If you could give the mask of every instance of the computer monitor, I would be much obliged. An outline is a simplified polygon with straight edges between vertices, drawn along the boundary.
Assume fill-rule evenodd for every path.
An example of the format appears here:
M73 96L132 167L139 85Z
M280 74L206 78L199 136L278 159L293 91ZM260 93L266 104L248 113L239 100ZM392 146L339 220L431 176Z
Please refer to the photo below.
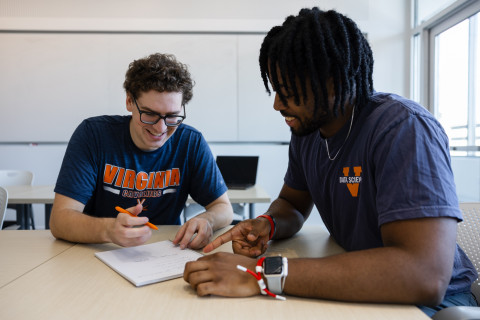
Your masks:
M219 168L226 184L229 189L246 189L255 185L256 181L258 162L259 156L217 156L216 161Z

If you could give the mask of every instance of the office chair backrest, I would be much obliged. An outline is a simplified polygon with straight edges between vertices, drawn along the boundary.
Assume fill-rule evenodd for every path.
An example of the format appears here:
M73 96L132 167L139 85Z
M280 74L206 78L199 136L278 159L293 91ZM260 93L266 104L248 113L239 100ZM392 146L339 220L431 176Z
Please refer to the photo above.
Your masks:
M32 185L33 183L33 173L29 171L23 170L0 170L0 186L9 187L7 186L28 185Z
M5 187L18 186L33 185L34 176L32 172L25 170L0 170L0 186ZM35 229L35 223L34 221L32 205L30 203L26 208L26 222L25 227L29 228L30 221L31 223L32 229ZM8 208L17 210L17 216L18 218L19 209L18 205L12 205ZM24 225L21 221L16 221L16 224Z
M480 203L460 203L460 207L463 212L463 222L458 223L457 242L470 259L479 273L480 273L480 220ZM480 319L480 307L474 306L453 306L443 309L434 314L432 318L434 320L476 320ZM478 302L480 297L480 291L479 280L477 279L472 285L472 292L476 297Z
M474 265L478 273L480 274L480 203L461 203L460 207L463 212L463 217L464 221L458 224L457 242L467 255ZM480 282L478 278L472 285L472 291L479 302L480 300Z
M1 187L0 188L0 230L2 230L4 220L6 212L8 200L8 192L5 188Z

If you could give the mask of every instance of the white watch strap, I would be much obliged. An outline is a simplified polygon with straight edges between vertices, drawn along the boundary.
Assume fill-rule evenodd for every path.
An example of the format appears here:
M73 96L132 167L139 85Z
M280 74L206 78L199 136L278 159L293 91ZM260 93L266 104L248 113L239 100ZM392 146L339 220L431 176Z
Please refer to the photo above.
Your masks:
M280 275L271 276L265 275L265 277L267 281L267 286L269 290L273 293L278 294L282 294L285 282L285 280L288 274L288 260L285 256L282 259L282 274Z
M266 276L268 290L276 294L282 294L282 278L284 278L279 276L273 277L268 277Z

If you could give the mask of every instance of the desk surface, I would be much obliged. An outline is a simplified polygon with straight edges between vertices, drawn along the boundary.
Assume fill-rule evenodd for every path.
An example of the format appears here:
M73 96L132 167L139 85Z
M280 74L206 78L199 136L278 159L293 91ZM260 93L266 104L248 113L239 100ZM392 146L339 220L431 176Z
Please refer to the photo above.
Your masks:
M51 185L36 185L30 186L11 186L5 187L8 192L8 204L20 204L39 203L52 204L54 199L55 194L53 190L55 186Z
M50 233L50 231L39 232L17 231L10 231L4 230L0 232L0 251L1 255L0 262L0 288L12 281L22 276L48 260L60 254L66 250L74 246L75 244L61 241L56 241Z
M348 303L300 298L288 296L286 301L280 301L262 296L246 298L198 297L186 282L181 278L137 288L95 257L94 252L119 248L113 244L75 245L53 239L48 230L37 231L0 231L0 254L24 270L21 276L0 285L0 308L3 319L132 319L136 318L151 319L155 318L170 319L266 319L270 318L283 319L318 319L321 315L326 319L367 319L371 320L406 319L429 319L420 310L413 306ZM308 257L318 257L339 253L343 250L331 240L326 230L319 226L308 226L292 239L272 243L269 254L280 253L291 258L299 256ZM172 239L179 226L160 226L159 232L154 232L150 242ZM51 253L33 262L23 258L35 252L39 246L45 251L51 247ZM216 250L231 252L231 244L226 244Z
M9 204L16 204L37 203L52 204L55 196L53 185L34 185L32 186L10 186L5 188L8 190L8 200ZM257 186L244 190L228 190L228 195L232 203L268 203L271 201L270 197L261 186L255 185ZM186 203L194 203L194 201L189 197Z

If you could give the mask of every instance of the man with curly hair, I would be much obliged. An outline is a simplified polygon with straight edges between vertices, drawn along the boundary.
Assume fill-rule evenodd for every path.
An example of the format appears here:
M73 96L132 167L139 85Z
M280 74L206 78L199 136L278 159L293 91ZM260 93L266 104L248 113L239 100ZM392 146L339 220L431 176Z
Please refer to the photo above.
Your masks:
M195 249L202 248L210 241L214 231L232 222L233 211L226 192L227 188L208 145L199 131L182 123L186 116L186 105L192 98L193 82L186 65L179 63L173 55L157 53L130 63L124 83L126 94L126 108L132 114L127 116L99 116L84 120L75 131L68 145L55 188L55 197L50 220L51 233L57 238L75 242L88 243L112 242L122 246L135 246L145 243L153 233L145 223L149 222L158 225L180 225L180 215L189 194L197 202L205 207L206 211L189 220L180 228L173 242L183 248L188 247ZM135 216L116 212L116 206L125 208Z

